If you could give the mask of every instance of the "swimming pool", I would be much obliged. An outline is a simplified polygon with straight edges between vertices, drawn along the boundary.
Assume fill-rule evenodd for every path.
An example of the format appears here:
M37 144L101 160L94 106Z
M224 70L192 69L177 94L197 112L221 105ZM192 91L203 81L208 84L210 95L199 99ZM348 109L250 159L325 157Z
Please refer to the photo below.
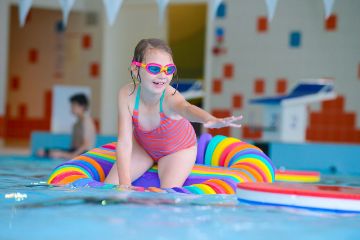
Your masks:
M91 239L245 239L360 239L360 215L342 215L285 208L247 205L238 203L235 196L221 195L216 196L125 192L120 192L113 190L85 189L73 189L61 187L49 187L45 183L52 169L60 163L59 161L34 159L30 157L0 156L0 192L1 196L0 211L0 239L74 239L78 238ZM322 183L342 185L360 186L360 176L347 176L327 175L323 178Z

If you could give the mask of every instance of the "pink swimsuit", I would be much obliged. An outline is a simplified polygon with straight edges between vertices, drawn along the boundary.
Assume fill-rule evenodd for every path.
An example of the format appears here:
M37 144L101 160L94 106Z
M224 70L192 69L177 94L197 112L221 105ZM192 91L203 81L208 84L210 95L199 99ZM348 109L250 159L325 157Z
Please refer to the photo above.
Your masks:
M189 148L196 145L196 135L194 130L191 124L187 119L183 118L179 120L175 120L167 117L164 113L162 107L165 91L163 93L160 100L160 126L152 130L148 131L142 130L138 120L139 116L139 107L140 93L141 89L139 85L136 97L135 105L132 118L134 129L134 136L138 143L141 145L154 161L157 161L161 158L184 149Z

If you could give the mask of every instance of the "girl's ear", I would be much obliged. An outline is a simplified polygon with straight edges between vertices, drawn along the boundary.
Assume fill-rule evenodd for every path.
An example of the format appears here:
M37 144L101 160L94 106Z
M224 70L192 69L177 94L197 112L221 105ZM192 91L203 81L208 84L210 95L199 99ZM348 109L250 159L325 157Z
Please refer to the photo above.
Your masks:
M136 77L138 73L138 67L133 64L131 64L130 69L131 73L132 72Z

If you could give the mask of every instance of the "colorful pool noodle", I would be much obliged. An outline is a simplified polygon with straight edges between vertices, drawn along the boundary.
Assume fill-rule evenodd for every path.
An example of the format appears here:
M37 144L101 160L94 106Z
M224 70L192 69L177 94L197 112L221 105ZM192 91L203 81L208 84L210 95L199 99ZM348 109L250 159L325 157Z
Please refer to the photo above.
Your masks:
M255 158L265 158L267 162L271 163L270 159L258 148L254 146L247 143L242 142L238 139L234 138L224 138L224 136L215 136L214 138L209 134L203 134L200 138L198 144L198 157L203 156L203 161L198 162L206 165L215 166L233 167L240 166L244 169L244 165L248 165L251 157L251 153L256 154ZM314 183L320 181L320 173L315 171L303 171L285 170L279 169L275 171L275 181L290 182L299 182ZM246 164L240 162L240 157L245 158ZM253 159L252 164L255 160ZM237 155L237 160L235 159Z
M290 182L314 183L319 182L321 177L320 178L320 173L315 171L304 171L284 170L276 170L275 173L275 181Z
M191 194L234 194L237 184L243 182L273 182L275 178L274 166L269 158L258 148L250 144L243 142L238 139L225 137L220 135L213 137L206 134L201 136L198 142L198 152L195 166L189 175L182 188L164 189L168 192L175 192ZM75 187L116 188L116 185L108 184L104 183L105 178L115 162L116 156L115 143L110 143L91 150L69 161L62 163L54 169L48 180L48 184L59 185L65 185L70 184ZM135 186L142 187L149 191L158 192L163 191L160 187L160 183L157 171L157 166L153 166L138 179L131 183Z

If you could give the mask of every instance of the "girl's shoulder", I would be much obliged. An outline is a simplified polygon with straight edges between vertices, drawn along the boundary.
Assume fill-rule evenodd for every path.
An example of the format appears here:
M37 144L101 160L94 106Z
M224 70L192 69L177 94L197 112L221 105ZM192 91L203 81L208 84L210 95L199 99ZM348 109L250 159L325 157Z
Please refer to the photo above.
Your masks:
M170 85L166 88L165 93L165 100L168 102L176 102L180 100L180 101L184 99L184 98L180 92L176 89Z
M135 92L136 94L137 87L138 86L133 83L129 83L124 85L119 89L119 94L123 96L130 96L134 95Z
M171 113L174 113L174 109L180 104L182 104L186 101L182 94L176 89L173 87L172 86L168 86L165 91L165 94L163 106L164 110Z
M130 113L131 112L130 109L133 109L135 104L136 93L138 89L137 85L136 85L132 83L128 83L130 84L126 84L121 87L120 87L118 95L118 101L119 105L123 105L128 107Z
M119 100L124 101L124 100L128 102L133 102L136 96L136 92L138 91L138 86L132 83L128 83L130 84L126 84L119 88L118 96Z

